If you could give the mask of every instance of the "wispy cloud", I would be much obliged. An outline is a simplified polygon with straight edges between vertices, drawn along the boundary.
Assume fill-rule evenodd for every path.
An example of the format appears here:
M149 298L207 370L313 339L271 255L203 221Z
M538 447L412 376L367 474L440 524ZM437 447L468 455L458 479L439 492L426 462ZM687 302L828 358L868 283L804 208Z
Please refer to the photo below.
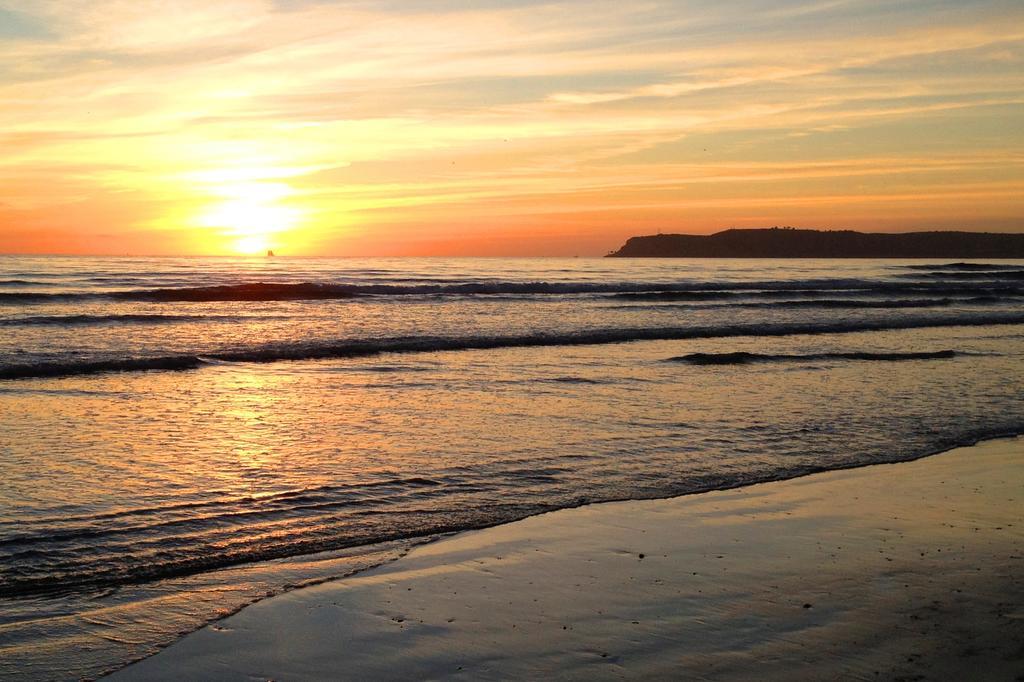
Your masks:
M599 253L635 229L628 216L634 210L639 225L703 231L774 214L773 222L874 224L881 228L925 227L955 212L976 227L1005 227L1007 215L1024 216L1024 199L1005 196L1023 183L1024 7L1012 2L821 0L709 2L501 1L466 3L430 1L190 0L160 4L125 0L38 0L30 4L0 1L0 233L35 225L43 251L57 229L132 235L155 251L219 249L200 219L231 183L286 183L293 191L275 201L302 208L304 222L291 228L300 247L389 252L409 243L404 225L443 236L447 224L484 224L477 241L495 238L494 224L531 235L540 254L572 229ZM79 222L55 221L53 206L80 206ZM552 216L579 215L577 222L552 224ZM900 205L894 216L864 208Z

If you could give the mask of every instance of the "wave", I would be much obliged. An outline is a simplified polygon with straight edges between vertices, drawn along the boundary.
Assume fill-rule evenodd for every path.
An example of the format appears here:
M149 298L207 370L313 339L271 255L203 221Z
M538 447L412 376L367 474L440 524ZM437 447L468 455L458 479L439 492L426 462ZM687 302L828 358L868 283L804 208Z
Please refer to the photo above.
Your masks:
M98 295L94 293L59 292L55 293L48 293L35 291L27 292L20 292L0 291L0 304L12 305L13 304L23 304L57 302L70 299L89 298L93 298Z
M309 283L248 283L244 284L192 287L179 287L109 291L17 292L0 292L0 303L42 303L75 300L94 300L99 299L150 302L206 302L316 300L353 298L359 294L356 286Z
M812 323L740 324L717 326L597 329L558 333L534 333L517 335L437 337L433 336L342 340L327 342L261 345L244 349L189 355L91 360L48 361L25 364L0 365L0 380L72 376L116 372L195 369L211 362L247 362L262 363L360 357L389 353L412 353L492 349L518 347L540 347L611 344L637 341L748 337L768 337L846 333L954 326L1024 325L1024 312L982 315L910 317L894 320L846 321Z
M936 271L901 275L901 277L905 277L954 280L1009 280L1013 281L1024 280L1024 270L1016 269L1017 270L981 271L972 270L966 271Z
M233 495L227 490L209 491L210 499L199 501L120 509L105 512L78 514L64 512L54 516L34 518L33 522L40 525L55 524L65 525L78 522L89 524L114 519L132 519L149 516L165 517L175 513L214 509L257 503L265 505L297 500L302 501L317 500L324 496L381 488L428 487L443 485L446 481L419 476L405 477L392 477L347 484L327 484L256 495ZM41 536L0 536L0 546L27 539L45 538L47 534L58 532L49 527ZM20 529L22 522L0 522L0 531L9 526Z
M782 308L817 309L896 309L967 306L979 306L1018 302L1015 298L1003 296L976 296L967 298L954 298L888 299L873 300L863 299L815 299L793 300L748 301L713 303L706 305L697 305L681 304L677 305L641 304L626 304L616 307L629 309L635 308L661 310L679 308L691 310L701 310L715 308L764 308L777 309Z
M118 314L98 315L80 314L73 315L36 316L17 318L6 318L0 319L0 326L68 326L114 324L158 324L217 319L238 319L237 317L227 316L181 315L171 314Z
M368 527L341 536L329 526L303 527L303 522L297 522L299 527L288 527L249 537L212 535L208 538L193 538L197 543L188 552L176 553L173 543L153 543L127 557L115 554L83 568L81 561L65 561L39 572L28 568L14 567L8 576L0 576L0 598L65 595L82 590L93 590L165 580L243 564L398 541L430 537L499 524L555 508L550 505L537 504L521 510L498 512L493 519L439 519L408 528L376 529ZM351 517L388 514L385 509L350 512ZM37 553L24 555L23 559L33 558ZM111 549L122 549L114 544Z
M80 533L56 539L57 547L50 545L55 539L41 534L12 538L7 556L19 559L6 562L10 570L0 576L0 598L68 595L80 590L100 590L193 574L241 564L445 534L493 526L556 509L616 500L661 498L717 490L726 490L764 482L794 478L822 471L852 468L882 462L907 461L983 440L1020 435L1024 426L1012 424L942 435L928 445L890 457L844 461L837 463L794 464L770 471L738 472L689 477L655 490L611 491L595 497L575 496L551 502L514 502L489 504L486 513L456 513L434 514L424 507L388 508L386 499L371 501L384 507L344 511L346 519L392 515L413 519L412 523L377 525L360 523L347 527L336 527L342 516L309 514L310 506L285 504L261 518L257 509L236 508L246 532L240 535L235 524L222 522L225 515L187 520L194 524L165 535L166 529L146 525L107 530L114 536L97 544L95 528L83 527ZM529 469L509 470L508 474L548 483L561 469ZM413 487L438 485L429 478L419 485L408 478ZM344 506L344 500L331 500L327 506ZM449 493L442 489L435 494L442 498ZM418 493L411 489L407 501Z
M197 356L185 355L174 356L58 362L45 362L17 365L0 365L0 379L59 377L117 372L132 372L162 370L181 370L194 369L203 365L204 361Z
M154 302L201 302L317 300L342 300L363 297L407 296L570 295L605 295L646 298L705 298L782 293L819 294L833 292L899 293L949 295L996 294L1023 294L1024 289L1010 281L1002 282L987 278L981 281L957 281L883 282L855 279L813 279L788 281L706 282L552 282L540 281L522 282L498 281L431 284L377 284L285 283L261 282L227 285L103 291L1 291L0 304L42 303L72 300L97 299Z
M164 288L107 293L110 298L145 301L172 302L260 301L281 300L310 300L351 298L357 295L352 286L311 283L247 283L247 284L176 288Z
M713 353L696 353L670 358L666 362L680 362L695 365L733 365L765 362L801 362L821 360L884 361L884 362L922 360L951 359L959 354L951 349L932 352L832 352L801 354L764 354L745 352Z
M789 289L733 291L727 290L688 291L657 290L611 293L608 298L632 300L671 301L705 301L728 300L739 298L753 298L774 300L802 296L815 297L826 296L830 297L888 295L962 297L969 298L1019 296L1024 295L1024 287L985 282L978 285L918 282L904 284L880 284L859 288L807 289L799 288Z
M570 384L599 385L610 383L608 380L604 380L575 376L563 376L559 377L537 379L536 381L543 383Z
M899 266L902 268L914 270L935 270L958 271L988 271L1011 270L1017 270L1022 267L1017 264L996 264L956 262L944 264L929 264L911 265Z
M386 502L388 494L422 495L421 490L443 486L441 482L424 477L393 478L348 485L325 485L256 497L250 496L216 498L208 501L166 505L123 510L108 513L35 519L33 532L0 536L0 551L5 561L23 548L41 544L73 541L125 534L145 535L157 529L204 527L224 521L266 518L276 514L292 516L297 512L355 506L366 502L365 495L373 493L377 502Z

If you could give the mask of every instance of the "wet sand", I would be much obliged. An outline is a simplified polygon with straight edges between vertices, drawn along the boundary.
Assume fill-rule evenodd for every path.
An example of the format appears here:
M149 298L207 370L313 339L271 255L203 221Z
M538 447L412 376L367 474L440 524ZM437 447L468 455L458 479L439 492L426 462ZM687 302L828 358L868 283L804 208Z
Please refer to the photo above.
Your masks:
M870 680L971 679L1024 680L1024 439L1008 439L962 448L913 462L874 466L673 499L601 504L551 513L499 527L457 535L417 548L400 560L351 577L268 599L183 638L167 649L112 676L116 680L268 680L480 678L620 679L624 678Z

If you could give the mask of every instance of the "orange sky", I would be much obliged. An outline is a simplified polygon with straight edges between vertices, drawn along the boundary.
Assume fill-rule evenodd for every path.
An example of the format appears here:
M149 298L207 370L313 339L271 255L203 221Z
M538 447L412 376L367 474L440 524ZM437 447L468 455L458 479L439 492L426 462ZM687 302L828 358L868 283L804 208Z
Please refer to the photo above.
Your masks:
M952 229L1024 231L1024 3L1014 2L767 0L649 2L392 0L333 2L309 0L37 0L0 2L0 253L204 254L276 252L291 255L601 255L631 235L661 231L710 232L733 226L785 225L873 230Z

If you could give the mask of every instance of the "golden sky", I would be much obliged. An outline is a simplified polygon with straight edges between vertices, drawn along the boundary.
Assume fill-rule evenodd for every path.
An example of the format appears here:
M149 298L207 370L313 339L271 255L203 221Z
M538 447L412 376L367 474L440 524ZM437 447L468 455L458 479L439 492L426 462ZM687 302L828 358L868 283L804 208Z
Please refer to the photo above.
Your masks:
M931 229L1024 230L1024 3L932 0L521 1L505 0L0 0L0 253L213 254L274 250L290 255L600 255L632 235L659 231L707 233L733 226L794 226L888 231Z

